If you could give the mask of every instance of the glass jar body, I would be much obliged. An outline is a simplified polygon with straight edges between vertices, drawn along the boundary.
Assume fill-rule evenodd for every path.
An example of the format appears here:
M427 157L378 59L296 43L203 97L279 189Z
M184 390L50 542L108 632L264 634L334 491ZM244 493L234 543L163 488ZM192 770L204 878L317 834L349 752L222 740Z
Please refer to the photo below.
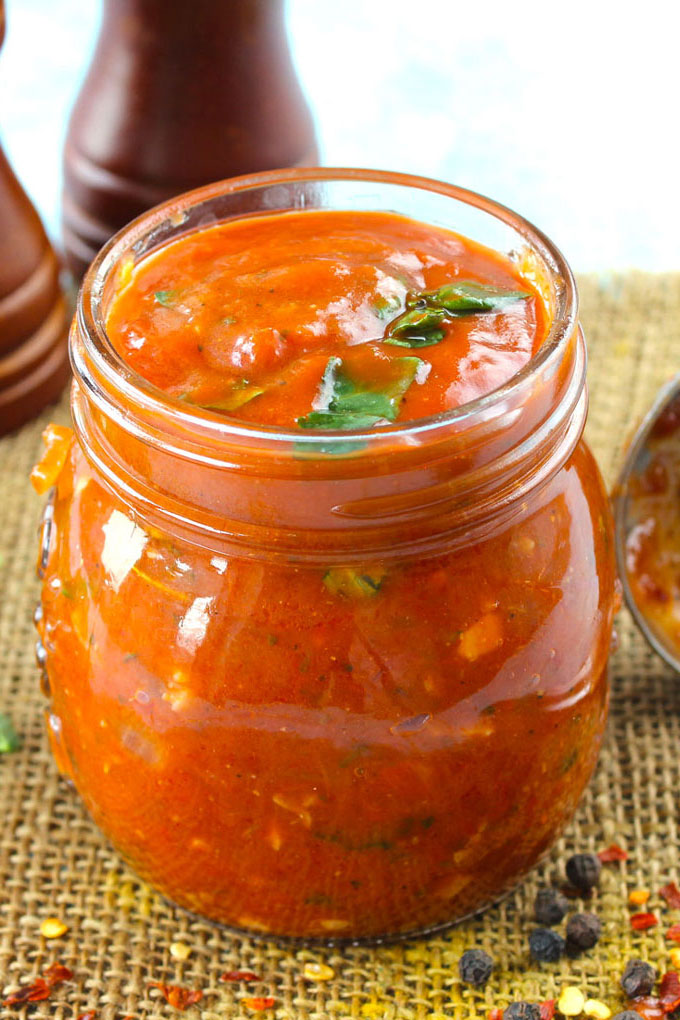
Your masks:
M139 874L180 905L238 929L303 939L353 940L395 937L445 926L497 899L539 859L571 815L595 764L607 713L606 665L617 598L608 503L596 465L581 438L586 411L584 342L577 325L574 283L562 257L534 227L486 199L439 182L376 171L307 169L278 171L215 184L161 206L132 224L103 250L86 276L72 333L74 440L52 478L57 485L43 531L41 651L51 703L49 731L60 768L72 779L97 823ZM334 433L254 427L181 402L145 384L114 352L105 330L107 306L138 260L177 237L227 218L296 208L392 210L453 229L510 255L540 292L551 322L550 334L527 367L494 392L444 415L370 430Z
M75 443L58 482L44 580L41 637L47 651L53 744L61 769L72 778L94 819L137 872L180 905L239 929L305 938L359 938L401 934L443 926L495 900L538 860L568 820L594 767L607 714L606 668L615 598L609 511L597 468L582 442L564 467L523 505L521 514L486 537L424 559L358 563L330 568L266 562L190 545L175 534L146 526L102 483Z

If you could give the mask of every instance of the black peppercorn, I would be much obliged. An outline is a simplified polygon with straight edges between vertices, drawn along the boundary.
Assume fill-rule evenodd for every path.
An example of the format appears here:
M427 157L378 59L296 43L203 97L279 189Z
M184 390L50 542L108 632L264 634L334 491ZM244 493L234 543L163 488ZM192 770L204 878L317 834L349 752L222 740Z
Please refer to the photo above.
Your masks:
M622 1012L618 1013L610 1019L612 1020L642 1020L641 1015L636 1011L627 1009Z
M631 959L626 964L621 980L621 985L628 998L634 998L651 994L657 975L657 971L653 966L639 959Z
M570 883L578 889L584 891L588 891L598 883L602 865L597 855L590 853L579 853L571 856L566 863L566 873Z
M547 887L538 890L534 903L534 912L536 921L541 925L550 926L558 924L562 921L568 909L568 901L565 896L556 889L551 887Z
M487 982L492 972L494 964L492 957L484 951L479 949L472 949L464 952L459 961L459 973L462 981L475 987L483 987Z
M576 913L569 918L566 929L567 949L573 953L592 948L598 941L603 927L598 917L592 913Z
M564 954L565 948L565 941L563 937L556 932L549 928L538 928L531 932L529 940L530 953L533 959L539 962L556 962Z
M524 1001L510 1003L503 1013L503 1020L541 1020L540 1010L538 1005Z

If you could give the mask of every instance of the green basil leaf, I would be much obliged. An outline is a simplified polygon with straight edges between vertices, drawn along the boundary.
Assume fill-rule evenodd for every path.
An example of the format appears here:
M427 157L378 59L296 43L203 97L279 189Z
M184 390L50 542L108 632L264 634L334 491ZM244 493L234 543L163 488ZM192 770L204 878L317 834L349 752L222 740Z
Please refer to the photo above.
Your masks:
M194 399L193 395L187 392L180 394L179 398L187 402L206 409L222 411L233 411L238 409L265 392L265 389L251 384L246 378L231 384L229 388L220 399L210 402L206 402Z
M323 406L296 420L299 426L306 429L341 430L370 428L382 420L393 421L397 418L402 398L415 378L421 359L412 357L399 358L390 363L396 372L396 376L380 389L372 388L367 384L354 380L344 372L342 360L338 357L330 357L322 376L319 399Z
M446 316L445 309L425 307L411 310L396 319L390 324L389 331L390 336L408 335L412 332L423 335L432 330L436 330Z
M0 713L0 754L5 753L11 753L17 751L21 746L21 741L15 730L11 719L5 713Z
M422 305L404 313L390 323L384 342L391 345L414 348L429 346L440 342L445 337L445 332L439 327L448 314L444 309Z
M402 307L402 301L397 295L388 298L381 295L375 301L373 305L373 309L377 317L382 320L388 319Z
M202 404L201 406L207 409L222 411L233 411L238 409L265 392L265 389L252 385L245 386L235 386L224 397L217 401Z
M509 305L531 297L531 293L524 291L510 291L472 281L463 281L446 284L434 291L420 292L419 299L425 301L428 306L434 306L454 315L501 310Z
M364 448L367 444L362 441L349 441L339 441L309 444L302 442L295 442L293 445L293 455L295 459L302 460L314 459L321 454L331 456L344 456Z
M344 430L353 429L357 430L371 428L379 421L384 419L385 414L368 414L350 411L337 412L327 411L312 411L307 416L298 419L298 426L307 429L336 430Z
M434 329L429 332L418 334L414 333L401 336L388 336L383 342L389 345L414 348L430 346L438 343L445 338L445 331L438 329Z
M162 290L155 292L154 297L156 302L166 307L172 308L179 295L179 290Z

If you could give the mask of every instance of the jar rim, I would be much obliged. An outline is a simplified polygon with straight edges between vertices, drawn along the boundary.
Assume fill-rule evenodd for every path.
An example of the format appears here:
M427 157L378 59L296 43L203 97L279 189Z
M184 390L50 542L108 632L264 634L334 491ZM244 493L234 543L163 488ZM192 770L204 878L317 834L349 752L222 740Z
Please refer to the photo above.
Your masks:
M334 444L347 444L348 440L369 448L385 442L436 438L440 431L472 422L502 408L510 395L515 396L560 357L577 327L578 299L573 274L560 250L541 230L509 208L471 190L426 177L388 171L366 169L313 167L264 171L223 180L186 192L145 212L123 228L105 244L86 273L79 294L76 313L77 330L72 330L71 355L76 377L82 378L87 368L110 394L117 391L132 405L159 421L169 418L186 432L199 431L202 441L271 443L273 448L294 445L312 454L320 447L331 454ZM143 247L145 239L153 240L165 223L181 224L188 210L218 197L282 184L348 182L363 182L398 186L442 195L477 209L515 231L543 261L557 283L556 306L547 336L529 361L500 386L468 402L430 416L363 430L305 431L247 422L207 409L190 406L152 384L128 365L112 344L104 325L103 298L105 285L125 254ZM75 351L77 333L85 358ZM272 208L271 213L289 211L284 208ZM142 259L154 249L144 248Z

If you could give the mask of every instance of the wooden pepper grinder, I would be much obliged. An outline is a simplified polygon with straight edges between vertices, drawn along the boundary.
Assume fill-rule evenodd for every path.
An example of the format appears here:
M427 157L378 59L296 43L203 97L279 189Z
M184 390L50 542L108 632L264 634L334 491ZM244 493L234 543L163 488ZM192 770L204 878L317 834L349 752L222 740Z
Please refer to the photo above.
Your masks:
M36 414L47 404L57 399L69 375L67 344L68 314L67 305L59 285L59 264L36 211L25 193L0 147L0 435L13 430ZM5 24L4 0L0 0L0 47L4 38Z
M104 0L103 20L93 60L70 119L64 154L63 239L67 263L79 278L104 242L119 228L146 209L181 192L223 178L259 170L317 162L317 151L312 121L293 68L285 32L284 0L123 0Z

